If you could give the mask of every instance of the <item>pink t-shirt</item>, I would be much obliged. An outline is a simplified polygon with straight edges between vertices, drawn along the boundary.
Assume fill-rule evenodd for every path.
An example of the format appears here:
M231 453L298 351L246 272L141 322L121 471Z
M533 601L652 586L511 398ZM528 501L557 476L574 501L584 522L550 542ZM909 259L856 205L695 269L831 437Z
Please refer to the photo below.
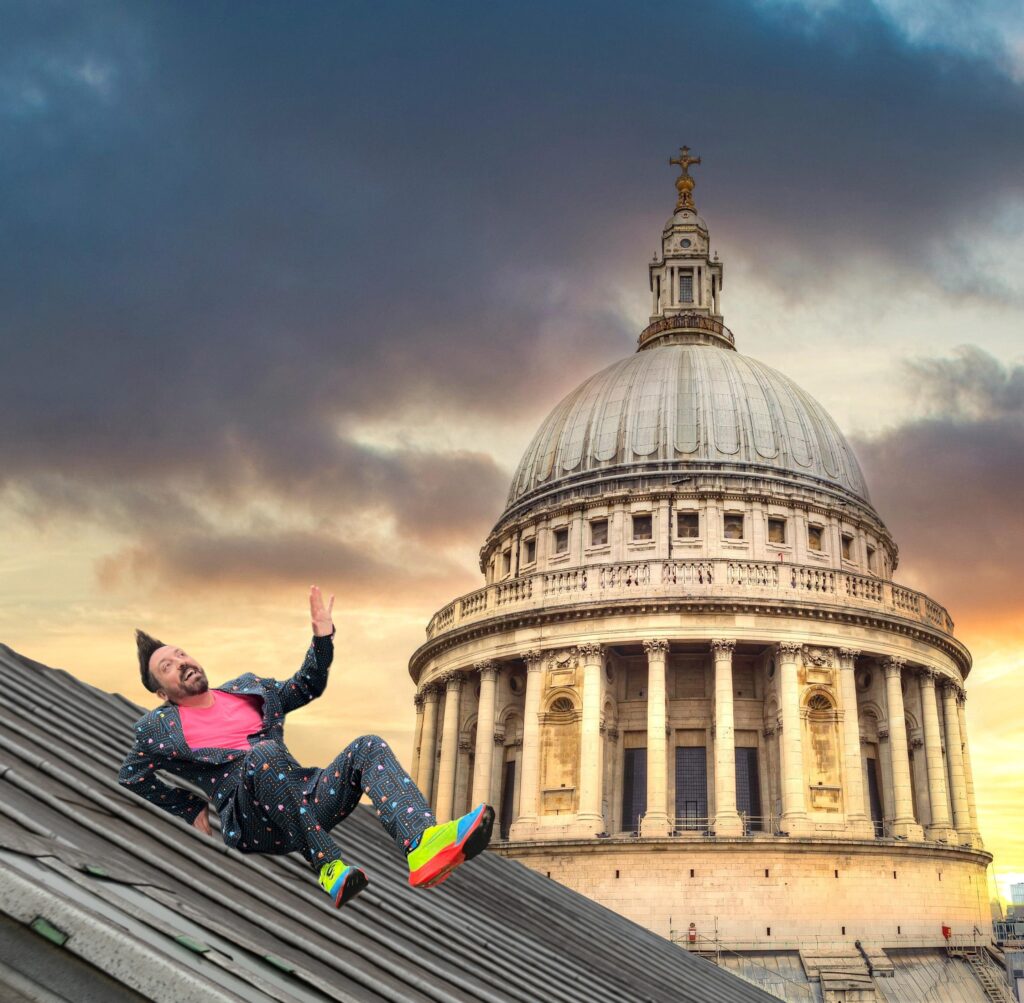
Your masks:
M192 749L211 747L248 750L249 746L248 735L260 732L263 726L262 708L263 698L256 695L243 695L227 693L221 690L213 689L214 704L207 708L179 706L183 737Z

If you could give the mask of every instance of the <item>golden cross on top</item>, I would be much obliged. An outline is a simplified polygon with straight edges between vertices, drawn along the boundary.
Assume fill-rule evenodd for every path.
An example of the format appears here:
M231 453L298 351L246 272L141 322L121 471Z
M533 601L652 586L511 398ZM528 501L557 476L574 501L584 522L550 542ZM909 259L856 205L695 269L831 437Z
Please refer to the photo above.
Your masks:
M701 158L689 156L689 146L681 146L680 151L680 156L669 160L670 165L678 165L682 172L675 182L678 193L678 197L676 205L676 211L687 209L696 211L692 195L695 182L688 170L689 166L701 163Z
M679 165L684 175L688 175L688 169L690 165L701 163L701 158L689 156L689 146L682 146L680 149L680 156L669 160L670 165Z

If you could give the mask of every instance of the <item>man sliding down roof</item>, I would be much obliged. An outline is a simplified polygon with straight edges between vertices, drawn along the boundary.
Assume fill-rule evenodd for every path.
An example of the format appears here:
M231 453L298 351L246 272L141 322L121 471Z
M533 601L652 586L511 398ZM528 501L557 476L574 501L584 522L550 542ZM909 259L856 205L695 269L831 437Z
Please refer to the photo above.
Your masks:
M325 607L319 587L312 586L309 595L313 637L299 672L283 682L245 673L211 690L203 667L183 650L135 630L143 685L166 702L140 719L135 726L135 744L122 765L118 782L211 836L206 800L156 778L156 769L179 775L205 791L219 815L223 841L244 853L282 854L300 850L338 908L366 887L368 878L360 868L345 864L329 832L353 810L364 792L370 797L382 825L407 857L412 886L431 887L445 881L452 869L485 849L491 837L494 809L482 803L463 817L438 825L424 797L381 737L370 734L355 739L325 768L301 767L290 754L283 740L284 716L323 694L333 656L333 594Z

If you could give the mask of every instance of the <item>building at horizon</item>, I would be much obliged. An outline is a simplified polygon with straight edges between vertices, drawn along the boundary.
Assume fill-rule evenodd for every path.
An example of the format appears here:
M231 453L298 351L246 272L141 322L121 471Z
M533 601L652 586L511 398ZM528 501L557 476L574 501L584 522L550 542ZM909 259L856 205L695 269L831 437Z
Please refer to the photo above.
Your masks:
M859 942L879 950L942 947L946 926L957 936L983 939L991 929L986 870L991 861L979 831L964 707L971 657L941 602L896 582L898 544L875 509L854 452L834 421L814 398L773 367L740 353L721 312L724 268L694 202L693 158L685 146L678 157L677 200L649 269L651 312L635 352L584 381L551 411L521 457L504 509L480 550L484 586L448 603L433 616L409 669L417 688L414 775L442 819L485 800L495 805L501 826L494 848L669 938L691 930L737 952Z

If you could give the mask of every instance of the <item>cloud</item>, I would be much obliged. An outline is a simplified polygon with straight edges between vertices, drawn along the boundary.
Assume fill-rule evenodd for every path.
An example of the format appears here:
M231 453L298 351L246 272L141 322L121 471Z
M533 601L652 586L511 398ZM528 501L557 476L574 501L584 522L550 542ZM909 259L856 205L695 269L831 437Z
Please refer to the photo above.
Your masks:
M855 447L867 477L876 507L900 545L900 576L923 589L950 609L952 617L993 618L1020 611L1019 569L1024 561L1024 524L1019 515L1024 490L1024 364L1005 365L977 346L964 346L951 358L916 360L905 364L906 391L921 400L923 416L888 429L875 437L855 440Z

